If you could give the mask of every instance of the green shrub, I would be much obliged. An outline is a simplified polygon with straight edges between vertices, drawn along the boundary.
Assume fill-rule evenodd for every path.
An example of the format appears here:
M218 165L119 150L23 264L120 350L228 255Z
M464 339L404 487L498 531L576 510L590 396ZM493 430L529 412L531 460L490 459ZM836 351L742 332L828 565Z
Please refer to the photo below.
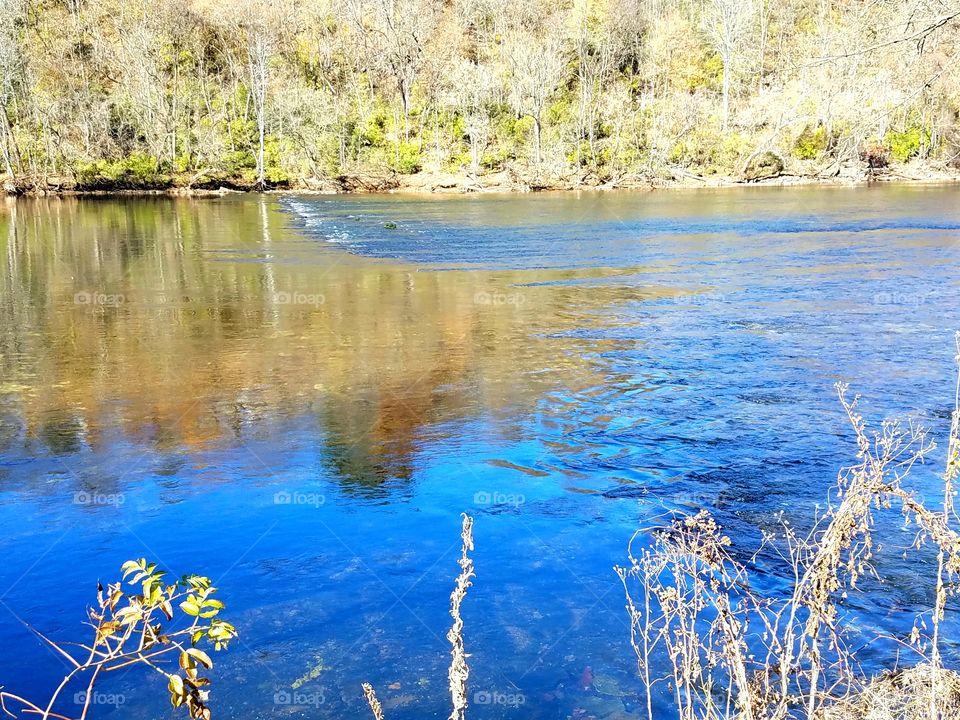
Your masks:
M724 137L721 141L718 148L714 149L711 154L713 163L717 165L724 170L731 170L739 166L741 161L751 150L751 146L747 138L741 133L734 132Z
M701 88L712 90L720 89L723 75L723 62L720 55L711 51L705 51L693 60L684 70L682 82L687 92L692 93Z
M270 185L277 186L287 185L290 181L290 176L283 163L283 157L292 157L293 151L289 143L271 136L266 138L264 146L264 175L266 180Z
M642 155L640 149L633 145L624 145L618 149L615 156L609 146L605 149L606 156L610 156L609 164L615 164L617 167L629 169L635 167L642 162L646 154Z
M579 159L579 166L583 167L591 163L591 153L589 141L585 140L581 140L574 145L566 155L566 159L569 164L573 165L577 164Z
M451 137L460 138L464 140L468 140L467 125L465 118L458 113L454 113L448 118L449 113L443 113L441 120L441 142L446 132ZM436 139L431 136L431 140Z
M502 170L506 163L512 156L506 149L501 148L494 151L488 151L483 154L480 160L480 164L484 169L494 171Z
M133 153L127 159L125 163L121 162L121 173L129 177L134 180L148 182L155 179L159 173L159 163L156 157L142 153Z
M415 143L401 142L399 145L399 151L391 157L390 167L397 172L403 174L412 174L418 172L421 168L421 155L419 146Z
M533 116L525 115L521 117L512 119L508 126L510 135L513 141L518 145L522 145L529 141L532 131L534 123Z
M929 145L929 133L915 126L900 132L889 130L885 137L885 143L888 148L893 159L899 162L904 162L918 155L922 146Z
M388 119L384 111L378 111L367 118L361 127L358 128L358 144L362 147L383 147L386 143L386 131L388 124Z
M74 169L78 186L82 189L98 190L121 189L163 189L171 184L170 176L162 172L158 158L145 153L135 152L125 158L113 161L99 160L89 163L79 162Z
M245 169L256 168L256 158L251 150L236 150L227 153L221 157L221 161L225 170L229 173L237 173Z
M256 142L258 131L256 123L252 119L237 118L224 124L225 135L237 144L252 144Z
M706 129L700 129L692 132L672 147L668 155L669 162L701 170L705 174L728 173L737 168L741 159L749 152L750 146L748 138L740 133L733 133L723 137L719 133Z
M466 151L458 152L448 159L447 165L447 169L452 172L457 172L462 168L469 168L473 162L472 155L469 150Z
M189 153L184 152L177 155L174 161L174 171L178 173L185 173L194 167L193 158Z
M684 163L689 157L690 151L686 142L682 141L679 141L673 145L668 154L668 161L671 163Z
M816 128L811 128L808 124L798 137L794 146L793 153L797 158L807 160L813 160L823 155L828 146L829 137L825 127L819 124Z
M570 92L560 92L558 98L551 104L547 108L544 118L545 124L558 125L573 121L576 116L575 99Z

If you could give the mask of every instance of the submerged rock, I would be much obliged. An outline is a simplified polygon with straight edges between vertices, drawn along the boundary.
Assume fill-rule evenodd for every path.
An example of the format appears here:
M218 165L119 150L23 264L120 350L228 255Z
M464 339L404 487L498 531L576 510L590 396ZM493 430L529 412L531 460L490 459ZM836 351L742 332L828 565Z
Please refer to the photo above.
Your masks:
M382 705L384 709L394 709L407 707L413 705L417 700L416 696L408 693L386 698L382 700Z
M603 497L612 499L623 498L637 499L648 496L650 491L648 487L636 484L618 486L602 492Z
M595 691L599 694L618 698L625 695L618 682L612 677L604 675L594 675L592 685Z
M571 714L572 717L584 720L588 718L597 718L597 720L633 720L639 716L635 714L627 712L619 698L599 695L595 695L579 698Z

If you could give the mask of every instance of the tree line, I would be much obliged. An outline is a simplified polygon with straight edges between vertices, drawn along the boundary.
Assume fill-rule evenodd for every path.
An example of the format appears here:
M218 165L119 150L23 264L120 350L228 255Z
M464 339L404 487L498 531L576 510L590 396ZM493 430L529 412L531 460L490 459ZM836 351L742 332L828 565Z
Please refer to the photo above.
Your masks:
M533 184L557 181L592 184L675 177L679 174L757 176L787 167L806 174L833 172L846 163L876 166L913 160L952 165L960 152L957 36L960 10L934 0L341 0L0 0L0 161L9 185L102 187L227 184L257 187L318 184L349 176L429 173L475 179L501 174Z

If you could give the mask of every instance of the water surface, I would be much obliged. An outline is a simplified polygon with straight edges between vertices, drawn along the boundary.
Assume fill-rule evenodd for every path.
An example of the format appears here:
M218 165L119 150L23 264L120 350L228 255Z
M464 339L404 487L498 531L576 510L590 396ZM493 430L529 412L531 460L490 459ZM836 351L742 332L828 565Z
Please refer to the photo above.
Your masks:
M745 547L782 512L799 524L807 523L855 448L834 394L835 381L850 380L869 419L913 414L943 437L953 396L952 332L960 326L957 261L960 213L954 188L885 187L420 198L393 196L19 201L2 206L0 295L0 685L37 697L62 675L62 662L35 640L24 621L61 640L80 639L84 607L125 559L146 555L175 573L209 573L220 589L242 638L218 662L212 704L222 717L361 717L365 711L358 683L374 682L392 718L447 717L448 597L457 568L459 513L475 515L477 578L464 607L472 690L525 698L525 706L475 705L470 717L567 717L577 706L603 717L633 717L636 694L622 590L612 572L634 530L669 511L709 508ZM904 634L930 595L923 564L891 560L886 583L858 598L853 609L864 629ZM124 695L124 706L95 706L93 717L173 716L160 684L136 670L110 678L105 688ZM619 684L625 699L588 697L574 689L585 665ZM920 493L933 493L938 469L931 464L913 476ZM302 677L300 705L282 694ZM773 568L764 583L782 585Z

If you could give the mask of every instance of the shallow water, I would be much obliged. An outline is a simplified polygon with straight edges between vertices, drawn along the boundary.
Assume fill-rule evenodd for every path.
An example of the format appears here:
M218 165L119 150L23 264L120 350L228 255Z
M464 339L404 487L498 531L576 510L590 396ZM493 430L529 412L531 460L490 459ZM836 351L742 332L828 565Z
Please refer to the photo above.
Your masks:
M566 717L578 706L600 716L631 716L637 696L622 590L613 573L634 530L671 510L710 508L738 543L749 548L781 511L799 525L807 524L855 449L832 386L850 380L869 420L913 414L943 438L953 397L953 330L959 327L960 190L933 186L434 198L344 197L22 201L2 206L0 292L0 684L35 698L62 676L62 664L22 623L65 641L81 639L84 608L125 559L146 555L172 571L210 574L242 636L218 661L211 704L221 717L365 717L359 682L377 685L390 718L447 717L448 598L457 569L459 513L475 515L477 577L463 608L475 704L470 717ZM862 632L906 633L929 597L925 566L892 555L884 566L887 581L850 601ZM95 706L92 717L172 716L161 682L133 669L104 683L124 704ZM616 683L624 699L577 691L578 679L587 665ZM912 481L921 494L936 491L936 463L915 470ZM774 590L783 584L773 570L761 580ZM866 663L888 661L877 648Z

